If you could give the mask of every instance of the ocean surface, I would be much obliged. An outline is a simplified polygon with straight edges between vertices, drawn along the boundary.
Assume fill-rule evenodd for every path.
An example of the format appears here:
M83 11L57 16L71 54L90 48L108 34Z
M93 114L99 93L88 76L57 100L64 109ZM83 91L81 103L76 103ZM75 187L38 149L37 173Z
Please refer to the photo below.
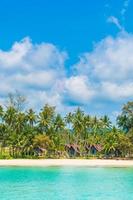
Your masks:
M71 167L50 167L46 168L24 167L0 167L0 200L133 200L133 168L87 168L81 167L77 168Z

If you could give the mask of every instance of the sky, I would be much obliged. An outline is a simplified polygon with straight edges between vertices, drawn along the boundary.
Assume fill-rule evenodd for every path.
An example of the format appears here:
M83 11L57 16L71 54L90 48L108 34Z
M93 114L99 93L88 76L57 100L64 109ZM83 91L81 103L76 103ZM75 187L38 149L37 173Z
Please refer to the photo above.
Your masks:
M65 113L75 110L77 107L81 107L86 113L99 116L108 114L113 121L120 112L122 105L128 101L133 100L133 11L133 0L57 0L25 0L21 1L15 0L0 0L0 93L0 103L4 105L9 92L13 92L18 91L27 97L27 107L31 107L35 109L39 109L46 103L56 106L58 112Z

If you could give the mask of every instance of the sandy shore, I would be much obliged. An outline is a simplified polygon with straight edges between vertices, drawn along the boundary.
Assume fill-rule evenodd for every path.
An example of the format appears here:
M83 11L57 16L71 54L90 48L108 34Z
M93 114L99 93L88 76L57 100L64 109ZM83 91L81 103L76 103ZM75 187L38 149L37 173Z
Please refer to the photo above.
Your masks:
M42 159L38 160L30 159L16 159L12 160L0 160L0 166L38 166L42 167L53 166L78 166L95 167L133 167L133 160L111 160L93 159L58 159Z

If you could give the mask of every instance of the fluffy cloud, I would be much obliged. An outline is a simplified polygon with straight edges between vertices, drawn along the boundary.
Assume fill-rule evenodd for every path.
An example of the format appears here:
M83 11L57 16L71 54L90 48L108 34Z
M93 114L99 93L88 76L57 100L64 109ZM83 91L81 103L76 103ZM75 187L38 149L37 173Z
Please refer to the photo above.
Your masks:
M78 105L86 106L93 102L101 102L103 99L106 100L118 101L122 99L127 99L133 97L133 35L125 32L122 32L115 38L108 36L94 46L93 51L85 53L81 56L79 62L74 65L72 71L69 71L69 77L67 76L65 64L67 57L67 53L58 49L55 45L46 43L37 44L33 44L29 38L25 38L19 42L15 42L10 50L6 51L0 50L0 78L1 82L0 87L0 103L4 104L4 100L7 93L17 90L25 94L28 98L29 106L40 108L43 104L48 103L57 106L58 111L68 111Z
M92 89L89 85L89 82L87 77L85 76L73 76L71 77L65 81L65 91L66 95L64 96L67 96L70 100L75 102L76 103L78 102L86 104L93 96L94 95L94 91Z
M20 83L24 86L24 85L26 86L28 85L32 87L49 88L53 85L55 80L58 78L58 74L54 71L49 71L51 70L46 71L40 70L41 71L32 72L25 74L16 74L13 78L12 76L12 81L15 80Z
M26 65L26 63L24 63L24 59L27 54L32 48L32 43L31 43L29 38L24 38L23 40L19 42L15 42L11 49L8 51L4 51L0 50L0 64L1 68L4 68L9 70L10 69L15 68L19 66L21 68L19 69L24 68L22 67Z
M133 35L125 32L121 32L116 38L114 38L110 36L102 40L102 41L95 45L94 49L92 52L83 54L80 58L80 61L74 66L74 70L75 68L78 74L86 75L87 74L93 84L98 85L98 91L95 92L97 93L101 92L98 94L104 96L104 93L108 95L108 98L115 96L114 97L113 99L120 98L118 99L132 97L133 95L133 89L132 91L133 82Z
M57 91L53 92L53 91L48 92L44 90L38 90L35 92L34 90L30 90L29 93L29 94L32 98L30 100L30 104L35 108L37 108L47 103L51 105L51 106L55 106L58 108L56 109L62 111L61 109L63 105L62 104L62 100L60 95Z
M9 51L4 51L0 50L0 76L1 82L0 86L1 98L1 102L3 102L3 96L6 96L10 92L17 90L24 93L29 98L29 102L32 102L31 105L32 106L40 107L43 104L48 103L57 105L61 104L61 100L60 95L56 86L58 83L58 79L64 79L65 75L65 68L64 64L67 57L67 53L59 50L57 47L52 44L43 43L39 44L33 44L29 38L25 38L19 42L15 42L12 47ZM56 88L56 93L54 90L55 86Z
M118 100L124 98L132 97L133 95L133 82L120 84L120 85L115 83L107 82L102 82L102 88L103 96L105 95L106 97L111 99L114 100Z
M16 90L20 91L28 97L29 106L32 106L36 108L40 107L46 103L57 106L57 109L61 111L63 110L70 109L65 99L71 101L77 105L77 104L85 103L90 100L93 95L93 90L89 87L89 83L87 77L83 76L73 76L67 77L66 72L65 65L65 61L67 58L67 53L63 51L60 51L57 47L52 44L40 43L42 44L33 44L29 38L25 38L19 42L15 42L12 47L9 51L4 51L0 50L0 73L1 83L0 88L1 96L0 101L3 105L4 98L9 92L13 92Z
M0 50L0 62L1 68L12 69L17 68L22 71L27 71L43 69L50 69L48 68L59 70L64 67L64 62L67 57L67 56L66 52L63 52L59 51L57 47L52 44L46 43L36 44L32 44L32 43L29 37L25 38L19 42L15 42L10 50L6 52L7 51L4 51Z
M123 28L120 23L118 19L119 18L113 17L115 16L110 16L107 21L107 22L115 24L118 28L119 30L123 30Z

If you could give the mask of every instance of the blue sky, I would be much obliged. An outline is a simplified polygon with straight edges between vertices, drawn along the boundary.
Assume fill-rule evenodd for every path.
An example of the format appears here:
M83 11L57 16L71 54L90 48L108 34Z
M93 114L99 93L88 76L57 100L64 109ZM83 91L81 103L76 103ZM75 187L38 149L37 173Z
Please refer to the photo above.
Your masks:
M63 113L73 110L80 105L87 113L102 115L108 113L112 119L118 114L123 103L133 99L133 94L133 31L133 14L132 10L133 6L133 0L72 0L25 0L21 1L15 0L0 0L0 64L1 68L0 73L1 82L0 91L0 101L3 105L8 92L17 90L23 93L27 96L30 106L37 108L48 102L49 104L57 106L57 110Z

